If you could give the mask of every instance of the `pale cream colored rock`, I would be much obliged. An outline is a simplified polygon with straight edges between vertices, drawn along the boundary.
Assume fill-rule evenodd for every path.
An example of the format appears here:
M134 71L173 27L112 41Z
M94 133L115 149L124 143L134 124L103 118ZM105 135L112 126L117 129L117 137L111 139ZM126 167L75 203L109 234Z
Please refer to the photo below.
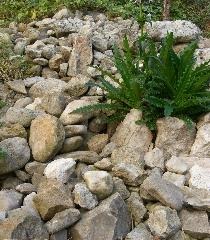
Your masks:
M98 153L100 153L106 145L108 142L108 138L109 140L108 134L98 134L96 135L95 135L89 139L87 144L90 151L94 151Z

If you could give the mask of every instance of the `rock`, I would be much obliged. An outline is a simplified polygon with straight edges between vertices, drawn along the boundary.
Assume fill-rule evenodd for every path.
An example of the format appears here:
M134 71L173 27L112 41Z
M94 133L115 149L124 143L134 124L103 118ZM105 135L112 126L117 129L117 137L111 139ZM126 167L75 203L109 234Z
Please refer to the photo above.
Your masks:
M11 89L18 93L27 94L27 92L23 81L21 80L12 80L14 81L9 81L5 83L9 86L10 90Z
M190 206L196 209L201 210L205 210L209 212L210 210L210 193L209 191L204 189L191 188L184 186L186 187L182 187L182 191L184 195L184 197L185 205Z
M33 63L39 65L43 66L47 66L48 64L48 60L44 58L35 58L33 61Z
M45 46L44 46L42 50L42 56L47 59L49 60L50 59L56 54L56 50L54 45L53 44L49 44Z
M24 209L32 215L37 217L40 218L41 221L41 219L39 214L38 212L33 201L33 200L37 194L34 192L31 193L24 198L23 205L21 208L22 209Z
M44 67L42 70L42 74L41 72L42 77L46 78L47 79L59 79L59 75L58 72L47 67Z
M157 41L161 41L166 36L168 32L173 32L174 37L177 43L187 43L192 41L198 39L201 34L201 31L196 25L189 21L183 20L177 20L175 21L160 21L152 22L152 24L147 23L146 26L146 31L149 35L151 37L155 40Z
M95 35L94 35L92 39L93 43L93 47L97 50L103 52L107 50L108 48L108 39L104 38L106 37L101 34L97 34Z
M167 181L163 179L157 174L155 173L156 174L152 174L147 178L146 179L141 186L146 192L154 198L159 201L163 204L177 210L180 210L182 207L184 201L184 197L180 189L176 186L170 182Z
M98 116L94 118L89 122L89 126L88 126L90 131L95 133L99 133L105 130L106 129L106 125L108 124L106 124L101 116Z
M28 105L32 103L34 101L29 97L24 97L26 98L21 98L16 101L14 105L15 108L24 108Z
M6 113L6 122L13 124L17 124L18 123L24 127L29 127L33 119L35 119L40 113L29 109L23 108L18 108L10 107Z
M22 39L18 41L14 47L14 53L17 55L23 55L25 52L25 47L27 46L28 42L28 40L23 38Z
M31 177L31 176L24 171L20 170L16 170L15 173L15 174L21 181L26 182L30 181Z
M95 135L89 139L88 144L87 142L89 150L92 151L99 153L101 152L108 142L108 134L99 134Z
M30 43L34 42L39 39L40 39L40 31L38 29L32 28L26 28L26 32L25 30L23 34L24 36L24 37L28 38L28 39Z
M46 227L49 233L54 233L67 228L74 224L74 223L80 219L80 211L72 208L73 209L67 209L61 212L55 214L55 216L49 221L45 224Z
M96 153L91 151L78 151L74 152L63 154L56 156L56 159L63 158L71 158L75 160L75 161L77 160L81 162L89 164L93 164L98 161L100 160L100 156Z
M28 145L26 140L23 138L16 137L14 138L9 138L0 142L0 148L4 150L2 151L5 151L5 155L4 158L1 159L0 164L0 175L2 175L7 173L12 172L21 168L30 160L30 149Z
M156 139L155 144L159 149L163 150L164 154L167 156L188 154L190 151L194 141L195 137L196 130L195 129L195 125L190 128L189 128L184 121L174 117L168 117L160 119L157 122L157 128L158 130Z
M41 81L42 81L46 80L42 77L37 76L33 77L29 77L23 80L24 81L24 85L29 88L33 86L35 84Z
M49 235L41 220L37 217L33 216L26 212L22 210L21 210L17 212L17 213L1 222L0 223L0 239L13 239L30 240L34 240L34 239L38 240L49 239Z
M196 57L196 64L199 65L204 64L204 63L209 61L210 59L210 46L209 48L205 48L197 49L195 53Z
M49 179L49 180L42 181L39 186L38 189L37 195L35 196L33 200L35 204L36 208L40 214L43 220L47 221L48 220L52 219L55 215L57 213L69 208L72 208L74 205L72 199L71 192L68 186L63 184L62 183L58 181L53 179Z
M111 171L113 167L112 163L110 159L111 158L103 158L103 159L95 163L94 164L95 167L99 169L107 171Z
M96 195L99 199L103 199L109 196L113 191L113 181L111 175L105 171L88 171L84 173L84 179L87 185L87 186L92 193Z
M76 225L71 228L71 235L73 239L84 240L89 239L93 240L104 239L109 240L120 239L126 236L130 230L131 226L131 219L125 203L118 193L116 193L105 200L97 207L90 211L84 214L82 218ZM97 227L96 225L97 222Z
M62 230L60 231L55 233L50 236L50 240L68 240L68 235L67 237L68 233L67 230Z
M153 240L153 238L151 234L143 223L141 223L138 225L129 233L128 234L125 239L126 240Z
M80 34L76 35L73 43L73 47L71 55L69 61L69 69L67 75L70 76L77 76L78 74L82 74L86 75L88 66L92 63L93 58L92 45L92 41L91 37L89 33L85 34Z
M210 157L210 152L209 148L210 144L210 133L209 135L210 128L210 123L207 123L203 125L198 129L195 141L191 149L191 153L189 153L193 156L202 157Z
M145 153L147 152L151 143L152 139L152 135L149 129L144 125L138 125L137 126L136 121L141 119L142 115L140 111L133 109L127 115L123 122L118 126L114 135L112 136L111 141L112 142L116 144L118 148L115 149L112 154L112 160L113 164L124 163L129 163L134 164L138 166L143 166L144 164L143 158Z
M74 136L83 135L87 134L87 126L83 125L68 125L64 127L65 131L65 134L66 138L72 137Z
M142 222L142 220L147 212L147 209L145 208L142 200L137 192L132 192L130 196L126 201L126 203L130 212L135 225L137 225Z
M56 117L49 115L45 114L47 115L40 116L33 120L31 125L29 143L32 150L32 153L35 160L41 162L45 162L53 158L59 151L62 147L64 141L65 135L64 129L60 121Z
M180 218L182 225L182 230L186 233L193 237L193 238L200 239L206 238L210 237L210 226L208 220L208 216L206 212L204 211L197 211L193 210L189 211L190 210L183 209L180 214Z
M144 157L144 159L145 163L148 167L153 168L157 167L163 170L165 169L165 163L164 165L165 161L164 156L162 150L161 150L158 148L154 148L153 150L146 153Z
M81 100L75 100L69 103L62 114L60 118L61 121L63 125L67 125L76 124L80 123L92 117L93 116L93 112L78 113L74 113L75 110L85 106L86 106L97 103L95 101L91 101L83 100L79 99Z
M38 173L34 173L31 179L32 184L36 187L38 188L39 184L41 183L43 179L43 175Z
M21 124L17 123L15 124L7 124L6 126L2 126L0 129L0 141L2 141L9 138L19 137L22 138L27 138L27 133L25 129Z
M107 157L111 156L111 155L113 151L116 147L116 144L112 142L111 142L107 144L102 151L100 155L102 157Z
M115 176L122 178L125 183L125 184L133 186L137 186L141 184L143 181L145 177L145 175L144 171L140 168L139 168L134 165L127 163L122 163L113 167L112 170Z
M166 163L166 167L168 171L173 172L179 174L185 174L187 172L188 168L187 164L185 162L184 163L180 157L172 156Z
M88 90L88 84L90 80L89 78L83 75L80 74L76 76L71 78L71 80L67 83L66 92L72 97L77 97L81 96L87 92Z
M66 8L64 8L62 9L56 13L53 17L54 19L59 20L64 18L68 18L70 15L70 13L68 9Z
M61 150L61 153L68 153L74 151L78 149L82 146L83 142L83 138L80 136L73 136L75 137L67 138L65 140L63 146Z
M165 172L163 175L163 179L172 183L178 187L181 187L185 185L186 179L184 175L173 173L169 172Z
M6 179L1 182L1 185L2 189L11 189L15 190L16 186L17 186L22 183L23 183L21 180L15 177L7 177Z
M33 175L34 173L43 174L44 172L45 167L46 169L47 164L42 163L34 161L32 162L30 162L25 165L25 170L31 175Z
M14 190L1 190L0 193L0 212L8 212L10 210L18 208L21 206L23 198L23 195Z
M42 55L42 49L43 49L45 45L42 41L38 40L34 43L34 44L26 46L25 51L26 55L33 59L36 58L40 58Z
M119 177L114 177L113 180L114 184L113 193L117 193L116 192L120 194L120 195L124 200L128 198L129 198L130 194L130 193L126 187L122 179L118 178Z
M61 63L59 69L59 75L62 79L62 77L66 77L68 69L68 63Z
M63 183L66 183L75 170L76 163L73 159L69 158L67 159L58 159L53 161L48 164L44 171L44 175L48 178L53 178Z
M195 165L190 169L190 173L189 186L194 188L210 190L210 168L203 168L197 165Z
M181 223L176 211L177 210L173 210L168 207L161 206L157 206L153 208L149 215L149 219L148 219L147 223L153 235L158 237L161 239L165 239L173 235L179 230L181 229Z
M58 71L60 67L60 64L62 64L64 60L62 54L55 54L49 61L49 67L50 69Z
M98 201L96 195L92 194L88 188L87 188L86 184L82 183L78 183L77 185L76 183L73 193L74 199L74 203L79 205L81 207L85 209L86 209L90 210L94 208L98 205Z
M17 191L23 194L26 194L27 195L33 192L36 192L37 190L37 188L33 185L30 183L24 183L19 185L16 187L16 189Z

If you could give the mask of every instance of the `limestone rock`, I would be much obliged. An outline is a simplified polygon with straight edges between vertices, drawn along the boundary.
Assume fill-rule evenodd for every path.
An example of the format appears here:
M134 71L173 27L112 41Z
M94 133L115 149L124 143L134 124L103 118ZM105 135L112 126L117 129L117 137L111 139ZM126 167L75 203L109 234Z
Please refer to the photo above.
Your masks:
M49 68L53 70L59 70L60 66L60 64L62 64L64 60L62 55L60 54L55 54L49 61Z
M113 180L110 174L105 171L88 171L84 173L84 179L87 185L91 192L95 194L99 199L103 199L109 196L113 191Z
M58 152L62 147L64 141L65 135L64 129L62 125L59 120L55 117L50 115L45 115L38 117L34 120L32 122L30 130L30 136L29 143L32 150L32 153L35 160L41 162L45 162L53 158Z
M188 128L188 127L184 121L174 117L167 117L165 118L159 119L157 122L157 130L158 128L157 136L155 144L158 148L163 150L165 155L169 156L174 155L188 154L190 151L194 141L196 131L195 130L195 125L190 128Z
M12 172L21 168L30 160L30 149L28 145L26 140L23 138L16 137L14 138L9 138L0 142L0 147L5 153L5 154L4 158L1 159L0 164L0 175L6 174L7 173Z
M24 97L26 98L21 98L16 101L14 105L15 108L24 108L28 105L32 103L34 101L29 97Z
M151 234L143 223L141 223L138 225L129 233L128 234L125 239L126 240L153 240L153 238Z
M25 129L21 124L17 123L15 124L7 124L6 126L2 126L0 129L0 141L10 138L17 137L23 138L27 138L27 133Z
M78 183L77 185L76 183L73 193L74 199L74 203L79 205L81 207L85 209L86 209L90 210L94 208L98 205L98 201L96 195L92 194L88 188L87 188L86 184L82 183Z
M111 240L120 239L124 237L129 233L131 226L131 219L126 205L123 200L118 193L116 193L105 200L101 202L99 206L88 212L83 215L81 220L74 226L72 227L71 231L71 235L73 239L82 240L88 240L86 239L95 240L102 239Z
M146 153L144 157L145 164L149 167L152 168L158 167L163 170L165 169L165 166L164 162L165 162L164 156L162 150L158 149L159 148L154 148L153 150Z
M108 142L108 134L98 134L90 138L87 144L88 144L88 147L90 151L94 151L95 152L100 153Z
M171 208L162 206L157 206L153 208L149 215L149 219L148 219L147 223L150 229L154 236L156 236L162 239L165 239L173 235L179 230L181 229L181 223L176 211L177 210L172 210Z
M29 194L33 192L36 192L37 190L37 188L33 185L30 183L25 183L18 185L17 187L16 185L16 190L21 193L24 194L28 195Z
M17 186L22 183L23 183L19 178L15 177L7 177L6 179L1 182L1 185L2 189L11 189L15 190L16 186Z
M151 37L157 41L163 40L162 39L166 36L168 32L173 32L174 37L176 40L176 42L183 43L187 43L192 41L193 40L198 39L201 34L201 31L196 25L189 21L183 20L178 20L174 21L160 21L152 22L151 26L150 23L146 24L146 31L150 36Z
M18 93L27 94L27 92L23 81L21 80L12 80L14 81L9 81L6 83L9 87L10 88L16 92Z
M169 172L165 172L163 175L162 179L163 177L163 179L172 183L178 187L181 187L185 185L186 179L184 175L173 173Z
M102 170L111 171L113 167L113 165L110 159L111 158L103 158L103 159L99 161L94 164L95 167L100 169Z
M200 239L206 238L210 237L210 226L208 220L208 216L206 212L205 211L201 211L189 210L183 209L180 214L180 218L182 225L182 230L186 233L193 237L193 238Z
M47 180L43 181L39 184L37 195L35 196L33 200L35 204L36 208L40 214L43 220L49 220L53 218L55 214L69 208L72 208L74 205L72 199L71 192L68 186L61 183L56 180L52 179Z
M50 236L50 240L68 240L68 233L66 229L62 230L53 234Z
M61 150L61 153L67 153L72 152L78 149L82 146L83 142L83 138L80 136L74 136L70 138L66 138L64 142L63 146Z
M73 159L69 158L65 159L58 159L53 161L48 164L44 171L44 175L48 178L53 178L63 183L66 183L69 179L71 175L74 171L75 169L76 163Z
M31 175L35 174L33 173L43 174L45 167L46 169L47 164L42 163L34 161L32 162L30 162L25 165L25 170Z
M115 143L111 142L107 144L102 151L100 155L102 157L107 157L111 156L112 153L116 147L117 147Z
M41 82L39 81L43 81L46 80L42 77L36 76L34 77L29 77L23 80L26 87L29 87L27 88L31 87L36 83Z
M23 195L14 190L1 190L0 193L0 212L6 212L13 209L19 208L21 206L23 198Z
M126 187L126 186L123 181L123 180L117 177L114 177L113 180L114 184L113 193L117 193L116 192L120 194L120 195L124 200L130 197L130 193Z
M68 125L64 127L65 131L65 134L66 138L73 137L71 136L85 135L87 132L87 126L83 125Z
M37 210L33 201L33 200L37 194L34 192L31 193L24 198L23 205L21 208L22 209L24 209L32 215L37 217L41 219L39 214Z
M56 213L54 217L49 221L45 224L45 226L47 229L49 233L54 233L67 228L74 224L74 223L80 219L80 211L76 209L72 208L70 208L58 213Z
M188 165L183 161L182 160L180 157L172 156L166 163L166 167L168 171L180 174L185 174L188 169Z
M210 168L203 168L197 165L195 165L190 169L190 173L189 186L192 187L202 189L210 190Z

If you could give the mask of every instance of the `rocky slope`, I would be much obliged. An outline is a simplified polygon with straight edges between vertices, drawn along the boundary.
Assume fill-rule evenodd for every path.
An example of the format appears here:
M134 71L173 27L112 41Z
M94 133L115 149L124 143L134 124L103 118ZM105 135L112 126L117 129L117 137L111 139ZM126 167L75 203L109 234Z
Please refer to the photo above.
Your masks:
M53 18L27 24L11 25L9 38L7 34L0 33L1 39L10 39L14 44L15 54L23 54L36 64L33 68L38 76L25 79L6 82L2 84L2 98L6 100L10 98L11 105L2 118L3 125L0 129L0 147L8 153L0 162L0 239L79 240L156 240L160 239L179 240L210 239L210 225L208 220L210 208L210 114L201 117L197 125L189 129L182 120L170 117L157 120L158 131L156 139L146 125L136 125L135 121L141 119L141 112L133 109L118 126L104 124L99 112L82 114L73 112L76 108L94 103L103 99L103 91L94 87L87 87L86 83L101 75L93 66L100 66L110 71L119 78L117 71L113 63L112 47L114 43L121 45L122 38L126 33L132 43L137 39L139 28L135 21L118 18L110 22L103 14L83 15L79 12L74 16L65 9L58 12ZM174 32L177 42L177 51L191 40L199 38L198 63L210 58L210 43L208 39L202 39L200 30L190 22L184 21L157 22L147 26L148 33L158 41L166 35L167 29Z

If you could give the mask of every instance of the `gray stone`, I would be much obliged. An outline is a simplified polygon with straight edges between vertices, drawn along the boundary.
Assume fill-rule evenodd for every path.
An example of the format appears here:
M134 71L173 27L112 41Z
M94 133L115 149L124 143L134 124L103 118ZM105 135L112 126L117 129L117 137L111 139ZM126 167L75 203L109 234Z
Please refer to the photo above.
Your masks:
M118 193L116 193L107 199L101 202L99 206L88 212L84 214L82 218L76 225L71 228L71 235L73 239L82 240L99 240L97 239L105 240L109 240L120 239L126 236L129 232L131 228L131 219L126 205L123 200Z
M38 117L34 120L32 122L30 130L30 134L29 143L32 150L32 153L35 160L41 162L45 162L51 159L61 150L64 140L65 136L65 132L63 127L60 121L55 117L47 114L42 116Z
M43 66L47 66L48 64L48 60L44 58L35 58L33 61L33 63L39 65Z
M15 177L7 177L6 179L1 182L1 185L2 189L11 189L15 190L16 186L17 186L22 183L23 183L21 180Z
M37 76L35 77L29 77L23 80L26 87L31 87L36 83L41 82L39 81L43 81L46 80L42 77Z
M158 148L154 148L153 150L146 153L144 157L144 159L146 166L150 167L151 168L159 167L160 169L164 170L165 168L165 163L164 165L165 161L164 156L162 150L161 150Z
M89 190L96 195L99 199L103 199L109 196L113 191L113 180L110 174L105 171L88 171L84 173L84 176L83 176Z
M157 174L151 174L143 183L141 186L146 192L154 198L159 201L165 205L175 209L179 211L182 207L184 201L184 197L183 194L179 188L170 182L167 181L163 179Z
M8 124L5 126L1 126L0 131L0 141L2 141L9 138L18 137L23 138L27 138L27 133L25 129L21 124L17 123L15 124Z
M184 163L180 157L172 156L166 163L166 167L168 171L180 174L184 174L188 170L188 166L185 162Z
M54 217L49 221L45 224L46 227L49 233L54 233L62 230L66 228L68 228L80 219L80 211L76 209L72 208L70 208L58 213L56 213Z
M141 223L138 225L129 233L128 234L125 239L126 240L153 240L153 238L151 234L143 223Z
M35 174L33 173L43 174L45 167L46 169L47 164L42 163L34 161L32 162L30 162L25 165L25 170L31 175Z
M172 183L178 187L181 187L185 185L186 179L184 175L173 173L169 172L165 172L163 175L162 179L163 177L163 179Z
M32 215L37 217L41 219L39 213L36 208L34 203L33 200L37 194L34 192L31 193L24 198L23 203L23 207L22 205L21 209L24 209Z
M137 186L141 184L145 178L145 175L144 170L143 170L135 165L127 163L122 163L113 167L112 169L114 176L116 176L122 178L125 183L125 184L133 186Z
M205 211L201 211L189 210L183 209L180 213L180 218L182 225L182 230L186 233L193 237L193 238L200 239L206 238L210 237L210 226L208 220L208 216L206 212Z
M66 138L64 141L63 148L62 146L61 153L67 153L72 152L77 150L82 146L83 142L83 138L80 136L74 136L70 138Z
M110 158L103 158L103 159L95 163L94 164L95 167L102 170L111 171L113 167L113 165Z
M94 208L98 205L98 201L96 195L92 194L88 188L87 188L86 184L82 183L78 183L77 185L76 183L73 193L74 199L74 203L79 205L81 207L85 209L86 209L90 210Z
M70 13L68 9L66 8L64 8L62 9L56 13L53 17L55 19L59 20L64 18L68 18L70 15Z
M36 192L37 190L37 188L33 185L30 183L25 183L18 185L17 187L16 185L16 190L21 193L24 194L28 195L29 194L33 192Z
M68 240L68 238L67 234L68 234L67 230L62 230L60 231L55 233L50 236L50 240Z
M113 178L114 186L113 193L114 193L118 192L120 195L124 200L128 198L129 198L130 194L130 193L126 187L122 179L118 178L119 177L115 177Z
M26 46L25 50L26 56L27 54L30 58L34 59L35 58L40 58L42 55L42 49L43 49L45 45L42 41L39 40L34 43L34 44Z
M90 151L93 151L99 153L101 152L108 142L109 136L108 138L108 134L99 134L95 135L89 139L87 144Z
M148 225L153 235L158 237L161 239L166 239L171 236L175 234L177 231L181 229L181 223L176 211L177 210L173 210L168 207L160 206L155 206L149 214L149 218L147 222Z
M50 59L56 54L56 50L54 45L53 44L49 44L49 45L44 46L42 50L42 56L47 59L49 60Z
M17 170L16 169L15 174L21 181L26 182L30 180L31 178L31 176L25 172L21 170Z
M9 81L5 83L9 86L10 90L11 89L18 93L27 94L27 92L23 81L21 80L12 80L14 81Z
M60 67L60 64L62 64L64 60L62 54L55 54L49 61L49 67L50 69L58 71Z
M21 206L23 199L23 195L14 190L1 190L0 193L0 212L6 212L13 209L19 208Z
M190 169L190 173L189 186L194 188L210 190L210 168L204 168L197 165L195 165Z
M21 98L16 101L14 105L15 108L24 108L28 105L32 103L34 101L29 97L24 97L26 98Z
M9 138L0 142L0 148L4 150L2 151L5 151L5 156L1 159L0 164L0 175L6 174L7 173L12 172L21 168L30 160L30 149L28 145L26 140L23 138L16 137L14 138Z
M69 208L71 208L74 206L72 198L70 189L69 189L68 185L65 185L53 179L48 179L50 180L45 180L40 183L38 189L37 195L35 196L33 200L35 204L36 208L40 214L43 220L49 220L53 218L55 214Z
M65 134L66 138L74 136L83 135L85 135L87 132L87 126L83 125L68 125L64 127L65 130Z
M111 156L112 153L115 148L117 147L115 143L111 142L107 144L102 151L100 155L102 157L107 157Z

